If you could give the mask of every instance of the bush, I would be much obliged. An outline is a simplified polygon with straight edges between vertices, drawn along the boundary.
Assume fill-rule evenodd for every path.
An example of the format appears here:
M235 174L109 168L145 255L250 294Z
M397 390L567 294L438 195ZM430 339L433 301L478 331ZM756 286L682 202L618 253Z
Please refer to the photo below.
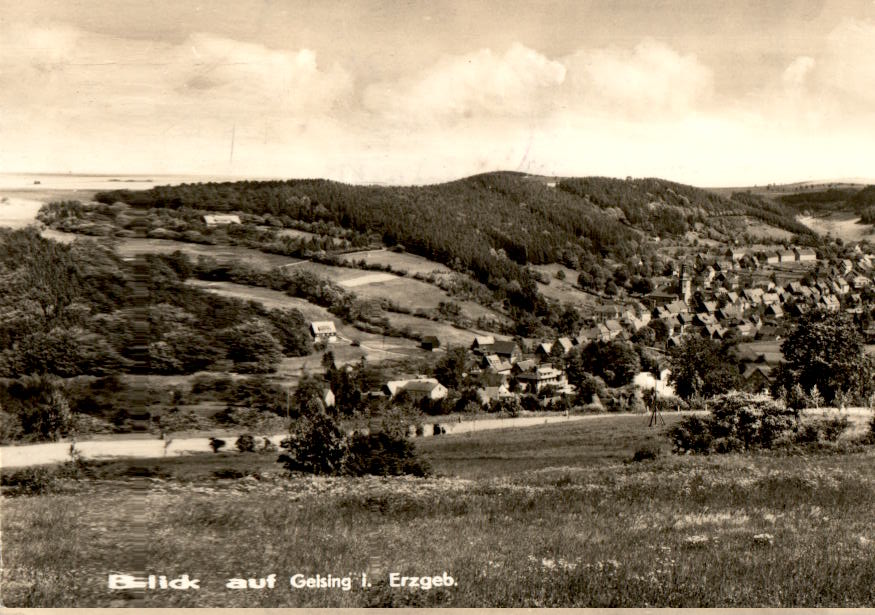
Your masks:
M655 460L663 453L657 444L651 443L647 443L638 448L633 455L632 460L634 462L638 462Z
M430 473L426 463L418 458L414 444L405 436L384 431L368 434L354 433L348 442L348 451L344 466L344 473L356 476L368 475L383 476L413 475L422 477Z
M788 435L796 426L799 418L798 411L784 407L766 395L755 395L734 391L715 397L711 403L711 433L714 438L737 438L742 444L743 448L747 449L760 447L769 448L782 437Z
M220 438L211 437L209 440L209 445L214 453L218 453L220 449L226 446L226 442Z
M243 434L236 439L235 445L239 452L243 453L250 452L254 452L256 447L255 438L250 434Z
M707 454L710 450L713 439L711 432L711 422L708 418L704 418L696 415L691 415L684 418L668 430L667 434L672 443L673 452L680 454L685 453L696 453Z
M787 408L767 396L732 391L712 398L709 417L688 416L667 431L676 453L726 453L757 448L770 448L796 431L799 417L798 411ZM808 432L801 437L813 437Z
M799 427L794 437L794 441L801 444L821 442L836 442L841 435L847 430L850 424L848 418L844 416L840 416L806 422Z
M324 413L318 413L312 416L304 416L296 422L289 436L280 443L280 447L288 452L280 455L278 462L291 472L304 472L314 474L338 475L342 472L344 458L346 454L346 441L344 435L333 420Z
M427 464L418 457L414 445L408 438L407 425L384 423L382 430L372 433L355 432L348 438L341 432L333 418L322 412L311 417L304 418L296 423L294 431L279 446L287 451L277 459L288 471L330 475L347 475L360 476L368 474L380 476L394 476L408 474L424 476L430 472Z
M843 433L849 428L849 419L845 416L838 417L832 417L821 422L823 436L826 441L831 442L836 442L841 435Z

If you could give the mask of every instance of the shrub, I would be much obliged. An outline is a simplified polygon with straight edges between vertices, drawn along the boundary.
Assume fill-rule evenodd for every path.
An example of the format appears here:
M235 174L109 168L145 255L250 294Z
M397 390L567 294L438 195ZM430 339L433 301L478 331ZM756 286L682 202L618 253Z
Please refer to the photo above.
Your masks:
M324 413L317 413L312 416L306 416L296 421L289 436L280 443L280 447L288 452L280 455L278 460L288 471L335 475L341 473L346 450L346 443L344 435L333 420Z
M404 435L383 431L369 434L354 433L349 440L347 455L344 465L344 473L359 476L368 474L378 476L394 476L410 474L416 476L426 476L429 472L428 465L417 456L414 444Z
M423 477L429 473L428 465L418 457L414 445L408 438L408 424L395 421L384 421L382 429L373 433L356 432L347 438L340 430L335 420L323 412L297 421L292 434L279 445L288 452L281 454L278 460L287 470L328 475L347 475L360 476L368 474L380 476L393 476L407 474Z
M683 418L680 422L670 428L667 433L673 447L673 452L680 454L685 453L702 453L707 454L710 450L713 439L711 432L711 420L697 415L692 415Z
M766 395L755 395L734 391L715 397L711 402L711 433L714 438L737 438L746 449L759 447L770 448L777 440L791 432L796 426L799 418L798 411L784 407Z
M634 462L638 462L655 460L663 453L657 444L651 443L647 443L638 448L633 455L632 460Z
M830 442L834 442L849 428L849 419L845 416L838 417L832 417L821 422L823 436L826 441Z
M806 422L799 427L794 438L796 443L836 442L841 435L847 430L850 424L848 418L844 416L840 416Z
M255 441L254 437L250 434L243 434L236 439L235 445L239 452L243 453L250 452L254 452L256 447Z
M209 440L209 445L214 453L218 453L218 451L226 445L225 441L219 438L211 437Z

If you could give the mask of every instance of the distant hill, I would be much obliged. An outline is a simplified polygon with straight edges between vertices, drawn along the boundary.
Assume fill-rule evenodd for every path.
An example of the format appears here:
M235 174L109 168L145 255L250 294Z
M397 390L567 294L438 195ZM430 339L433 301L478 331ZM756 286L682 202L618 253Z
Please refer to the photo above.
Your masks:
M796 233L811 233L804 227L794 222L784 209L743 198L727 198L705 190L660 179L552 178L497 171L451 182L425 186L360 186L319 179L276 181L248 181L160 186L144 191L115 190L95 195L103 203L122 201L137 207L193 208L208 211L282 215L305 221L324 220L362 232L379 233L386 245L404 244L405 249L471 274L494 289L516 281L520 287L510 287L532 301L535 294L531 273L524 266L560 262L582 271L592 261L636 262L650 250L650 236L677 237L694 228L730 236L742 231L741 216L751 216Z

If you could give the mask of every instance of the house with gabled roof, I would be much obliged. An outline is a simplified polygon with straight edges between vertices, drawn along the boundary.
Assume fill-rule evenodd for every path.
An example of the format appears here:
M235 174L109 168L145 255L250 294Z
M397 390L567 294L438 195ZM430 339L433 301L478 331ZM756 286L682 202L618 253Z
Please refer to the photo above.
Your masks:
M800 262L813 262L817 260L817 256L815 251L811 248L796 248L793 250L794 254L795 261Z
M796 262L796 255L793 250L782 250L778 252L779 262L782 263Z
M310 324L310 330L315 340L330 343L337 342L337 333L334 321L312 321Z

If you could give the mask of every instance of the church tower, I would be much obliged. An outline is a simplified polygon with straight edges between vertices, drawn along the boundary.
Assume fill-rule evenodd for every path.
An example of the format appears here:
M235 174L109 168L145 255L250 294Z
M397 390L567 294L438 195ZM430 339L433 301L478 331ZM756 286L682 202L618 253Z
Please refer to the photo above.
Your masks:
M680 297L685 303L689 304L691 297L692 275L686 264L683 264L681 268L679 279L679 293Z

